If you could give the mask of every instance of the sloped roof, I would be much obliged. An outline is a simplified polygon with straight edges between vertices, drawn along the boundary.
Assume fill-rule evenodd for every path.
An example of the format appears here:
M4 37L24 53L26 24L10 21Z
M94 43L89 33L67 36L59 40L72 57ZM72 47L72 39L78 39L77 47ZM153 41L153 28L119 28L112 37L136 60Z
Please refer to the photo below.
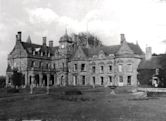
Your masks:
M59 48L58 46L51 48L50 47L41 45L24 42L21 42L24 48L28 53L29 55L31 53L30 50L35 50L36 48L40 48L40 52L43 52L48 51L52 53L52 55L55 51L56 50Z
M139 45L136 44L136 45L132 43L128 43L129 47L133 50L134 54L136 54L140 55L144 54Z
M120 46L121 45L116 45L112 46L105 46L93 48L83 48L83 50L87 57L92 57L94 55L98 55L101 50L103 51L105 55L114 54L117 52Z
M149 60L145 60L145 59L141 61L141 63L139 65L138 69L151 69L162 68L160 69L166 68L166 62L165 64L166 60L166 54L162 54L164 55L151 56L153 57Z
M82 48L87 57L92 57L94 55L98 55L101 50L103 51L106 56L108 56L110 54L116 54L119 49L120 49L121 45L114 45L112 46L104 46L93 48ZM138 46L140 45L136 45L132 43L128 43L129 46L134 53L135 54L141 55L144 54L140 47Z
M12 72L13 71L10 65L8 65L6 71L7 72Z

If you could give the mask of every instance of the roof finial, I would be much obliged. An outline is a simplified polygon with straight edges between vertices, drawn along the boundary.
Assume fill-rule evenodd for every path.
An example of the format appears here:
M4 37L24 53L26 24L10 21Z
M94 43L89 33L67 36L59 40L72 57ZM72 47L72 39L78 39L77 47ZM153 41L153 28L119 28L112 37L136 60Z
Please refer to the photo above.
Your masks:
M27 43L31 43L31 39L30 34L27 39Z
M67 27L66 26L65 33L67 35L68 35L67 31Z
M136 45L138 45L138 41L136 39Z

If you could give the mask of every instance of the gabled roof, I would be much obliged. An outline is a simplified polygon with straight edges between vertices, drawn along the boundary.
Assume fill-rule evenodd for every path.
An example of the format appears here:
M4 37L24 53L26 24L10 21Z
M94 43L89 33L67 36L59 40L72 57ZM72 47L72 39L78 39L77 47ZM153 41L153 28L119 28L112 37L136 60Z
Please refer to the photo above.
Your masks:
M153 57L149 60L145 60L145 59L141 61L141 63L139 65L138 69L151 69L162 68L160 69L166 68L166 62L165 64L166 60L166 54L162 54L164 55L151 56Z

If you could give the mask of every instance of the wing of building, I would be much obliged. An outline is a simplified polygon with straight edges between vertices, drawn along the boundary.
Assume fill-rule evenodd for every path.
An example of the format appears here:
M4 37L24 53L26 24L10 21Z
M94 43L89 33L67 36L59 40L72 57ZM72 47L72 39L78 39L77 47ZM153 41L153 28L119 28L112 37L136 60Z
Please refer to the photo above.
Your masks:
M105 46L104 45L100 46L91 46L88 40L85 46L79 45L75 43L76 41L72 38L66 33L60 38L58 46L53 46L53 41L49 41L49 45L47 47L47 38L43 36L43 44L40 45L32 43L30 36L28 38L26 42L23 42L21 38L21 32L18 32L18 35L16 35L16 43L13 49L8 56L8 65L6 73L7 83L12 83L11 77L14 69L18 69L24 76L24 85L29 85L33 83L37 86L56 85L66 86L67 85L101 85L105 86L112 85L122 86L131 85L137 85L137 72L138 66L144 56L144 54L140 48L138 44L128 43L125 38L124 34L121 34L121 42L119 45ZM75 39L79 38L74 38Z

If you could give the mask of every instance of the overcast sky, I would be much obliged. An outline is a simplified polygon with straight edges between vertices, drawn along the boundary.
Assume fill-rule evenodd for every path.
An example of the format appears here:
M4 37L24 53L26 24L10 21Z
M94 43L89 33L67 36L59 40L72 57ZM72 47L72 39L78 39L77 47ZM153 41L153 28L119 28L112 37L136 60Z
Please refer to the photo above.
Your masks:
M110 45L115 44L119 44L120 40L120 33L124 33L128 42L132 42L134 43L138 42L144 52L146 45L151 46L154 53L165 53L166 49L166 0L0 0L0 75L5 74L7 63L7 56L14 46L15 42L15 36L18 31L22 31L23 37L23 41L25 41L29 34L33 42L40 44L42 43L42 36L47 36L48 40L54 40L54 45L58 45L59 37L63 35L67 26L69 33L75 32L76 33L89 30L88 31L97 35L104 44Z

